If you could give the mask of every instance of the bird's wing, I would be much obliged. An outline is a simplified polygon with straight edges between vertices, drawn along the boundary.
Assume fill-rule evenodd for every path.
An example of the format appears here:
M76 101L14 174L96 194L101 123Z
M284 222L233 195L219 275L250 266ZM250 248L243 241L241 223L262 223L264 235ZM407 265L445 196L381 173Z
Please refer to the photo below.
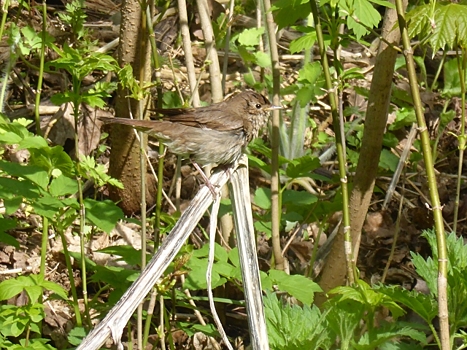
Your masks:
M170 109L159 109L155 111L164 115L162 119L168 121L188 126L201 128L202 129L215 129L220 131L239 130L243 129L243 119L239 111L227 111L227 106L225 102L205 107L184 109L180 108Z

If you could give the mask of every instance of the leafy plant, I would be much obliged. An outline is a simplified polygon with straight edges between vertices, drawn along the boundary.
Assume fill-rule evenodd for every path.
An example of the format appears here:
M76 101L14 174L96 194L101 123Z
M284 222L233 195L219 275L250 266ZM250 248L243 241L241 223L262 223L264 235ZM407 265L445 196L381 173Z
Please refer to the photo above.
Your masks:
M44 277L40 275L31 275L27 276L21 276L0 282L0 301L7 300L19 295L24 292L27 296L27 302L24 306L6 305L0 305L0 347L8 349L24 347L28 348L28 344L35 349L52 349L52 346L46 344L49 340L31 337L31 332L38 334L42 333L40 326L45 317L43 302L42 298L44 291L51 291L61 298L67 300L67 293L62 287L55 283L44 280ZM22 337L19 344L15 345L12 340L19 337Z

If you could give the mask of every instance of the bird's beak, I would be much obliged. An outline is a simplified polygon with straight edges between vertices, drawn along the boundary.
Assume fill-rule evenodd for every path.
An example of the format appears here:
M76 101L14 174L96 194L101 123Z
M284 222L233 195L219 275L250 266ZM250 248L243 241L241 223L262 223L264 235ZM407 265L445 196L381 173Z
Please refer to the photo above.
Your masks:
M272 105L269 107L264 109L267 111L278 110L286 109L284 108L286 107L281 106Z

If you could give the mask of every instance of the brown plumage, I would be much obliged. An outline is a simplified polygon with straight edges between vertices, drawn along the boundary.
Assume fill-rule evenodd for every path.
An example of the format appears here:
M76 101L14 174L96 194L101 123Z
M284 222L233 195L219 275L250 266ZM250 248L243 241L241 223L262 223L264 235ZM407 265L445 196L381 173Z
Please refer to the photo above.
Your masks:
M207 107L184 109L168 109L158 110L164 117L159 120L138 120L123 118L99 118L105 122L128 125L145 132L157 138L167 146L170 152L187 157L202 165L214 163L219 164L231 164L238 160L249 142L258 135L259 130L267 122L269 110L281 108L271 105L267 98L256 92L249 90L238 94L227 100Z

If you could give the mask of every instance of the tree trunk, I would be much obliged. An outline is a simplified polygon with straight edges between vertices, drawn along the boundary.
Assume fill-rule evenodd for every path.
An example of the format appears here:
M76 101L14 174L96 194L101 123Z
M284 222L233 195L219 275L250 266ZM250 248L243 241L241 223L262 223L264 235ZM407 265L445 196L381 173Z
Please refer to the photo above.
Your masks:
M110 191L110 198L119 203L125 213L129 215L140 211L141 185L141 169L139 152L140 144L132 128L119 125L113 125L110 135L112 146L110 161L109 174L122 182L125 188L123 190L112 187ZM142 16L140 3L135 0L124 0L122 6L122 19L120 33L120 43L118 51L118 58L120 66L131 64L135 75L139 81L149 81L151 72L150 51L150 45L146 34L142 29ZM127 98L128 92L120 87L118 91L116 103L116 117L128 118L132 115L136 120L140 114L139 101ZM154 180L153 176L147 176L147 189L154 188ZM146 193L147 204L151 206L154 202L154 194ZM144 135L145 145L148 137ZM146 102L141 105L146 106Z

